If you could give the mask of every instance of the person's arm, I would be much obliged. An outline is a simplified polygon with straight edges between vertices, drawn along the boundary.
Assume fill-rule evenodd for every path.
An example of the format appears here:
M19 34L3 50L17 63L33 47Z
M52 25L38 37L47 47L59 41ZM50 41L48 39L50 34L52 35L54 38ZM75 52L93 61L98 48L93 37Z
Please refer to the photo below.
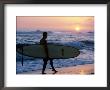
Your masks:
M49 58L48 48L47 43L47 41L45 41L44 47L47 59L48 58Z

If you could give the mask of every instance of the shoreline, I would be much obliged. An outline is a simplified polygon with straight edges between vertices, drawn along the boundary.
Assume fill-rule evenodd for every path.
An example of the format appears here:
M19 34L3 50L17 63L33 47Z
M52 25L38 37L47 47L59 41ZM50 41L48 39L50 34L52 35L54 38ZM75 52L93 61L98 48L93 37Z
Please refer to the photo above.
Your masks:
M45 72L46 74L44 75L53 75L51 74L58 75L62 75L62 74L66 75L64 74L69 75L73 74L82 75L94 75L94 64L87 64L83 65L80 65L68 67L57 68L55 69L59 72L55 73L50 69L46 69ZM36 70L34 71L25 72L17 74L18 75L24 75L24 74L28 75L32 74L30 75L34 74L43 75L41 74L42 70Z

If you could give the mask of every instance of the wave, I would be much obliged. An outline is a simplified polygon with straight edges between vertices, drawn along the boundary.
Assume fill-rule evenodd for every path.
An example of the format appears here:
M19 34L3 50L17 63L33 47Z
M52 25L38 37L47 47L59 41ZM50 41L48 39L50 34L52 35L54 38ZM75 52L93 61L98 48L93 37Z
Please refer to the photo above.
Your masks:
M79 41L87 45L94 45L94 41L84 40L83 41Z
M50 40L51 41L47 44L55 44L68 46L72 46L77 48L80 49L93 48L94 46L94 41L88 40L77 41L67 42L63 42L56 40L55 42ZM26 41L26 43L20 43L25 45L26 44L34 44L38 43L36 44L40 43L38 42L33 43L31 40L27 40L29 41ZM17 45L19 44L18 42Z

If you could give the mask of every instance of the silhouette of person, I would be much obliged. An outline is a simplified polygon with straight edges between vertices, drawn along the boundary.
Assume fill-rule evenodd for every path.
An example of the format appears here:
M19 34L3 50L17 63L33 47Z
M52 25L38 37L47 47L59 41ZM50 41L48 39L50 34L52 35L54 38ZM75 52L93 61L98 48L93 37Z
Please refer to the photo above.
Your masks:
M47 39L46 41L47 36L47 32L43 32L43 36L41 40L40 39L40 44L43 45L46 56L47 57L43 58L43 63L44 61L42 72L42 74L46 74L45 71L45 70L48 60L50 60L50 64L52 68L52 72L53 70L55 74L57 72L54 67L53 64L53 59L49 58L48 50L47 43Z

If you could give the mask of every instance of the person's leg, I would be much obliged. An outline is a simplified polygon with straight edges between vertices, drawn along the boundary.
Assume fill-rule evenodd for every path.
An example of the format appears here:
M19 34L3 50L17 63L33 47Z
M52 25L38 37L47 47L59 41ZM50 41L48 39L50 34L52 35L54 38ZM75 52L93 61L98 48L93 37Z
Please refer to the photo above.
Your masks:
M47 63L48 60L47 59L43 59L44 64L43 65L42 74L47 74L45 73L44 73Z
M54 67L53 64L53 59L50 59L50 64L52 68L52 72L53 71L57 72Z

